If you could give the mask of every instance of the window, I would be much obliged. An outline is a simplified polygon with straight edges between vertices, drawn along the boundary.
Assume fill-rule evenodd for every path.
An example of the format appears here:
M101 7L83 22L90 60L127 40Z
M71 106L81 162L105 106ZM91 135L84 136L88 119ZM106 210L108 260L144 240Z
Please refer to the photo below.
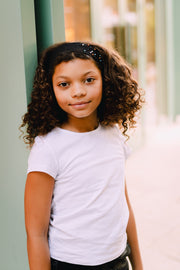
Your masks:
M91 39L91 35L90 14L90 0L64 0L64 4L65 24L65 31L66 41L86 41Z

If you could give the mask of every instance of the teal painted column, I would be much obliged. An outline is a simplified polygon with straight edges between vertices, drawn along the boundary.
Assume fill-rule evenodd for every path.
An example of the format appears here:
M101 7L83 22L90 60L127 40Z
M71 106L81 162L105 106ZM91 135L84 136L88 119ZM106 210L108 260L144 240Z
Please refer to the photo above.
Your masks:
M172 16L173 22L173 46L172 48L173 52L172 56L174 60L174 70L173 68L174 74L174 92L172 97L174 105L174 109L173 118L174 118L178 115L180 115L180 48L179 50L180 46L180 14L179 16L180 8L180 1L178 0L173 0L173 6L172 10L173 12Z
M21 0L21 8L22 24L22 28L23 48L24 54L25 74L26 87L27 99L27 103L31 102L30 101L30 96L31 94L34 75L35 70L37 65L37 52L36 31L35 21L34 6L34 1L27 1Z
M18 129L21 123L21 117L26 111L27 103L30 99L35 68L37 64L37 50L34 7L34 1L22 0L8 0L0 2L0 27L1 31L0 54L0 121L1 125L0 142L1 155L0 158L0 211L1 215L0 244L0 268L3 270L29 270L26 247L26 237L24 221L24 190L26 178L27 160L29 152L26 148L22 140L19 139L20 133ZM48 34L51 38L44 38L40 50L46 46L58 41L64 40L64 19L62 6L64 1L52 0L51 3L49 13L51 24L50 33ZM41 30L37 36L40 41ZM38 20L35 21L37 26ZM46 36L46 28L44 32ZM48 2L45 0L41 2Z
M0 147L1 151L0 162L0 216L1 221L0 226L0 269L5 270L29 270L26 249L26 237L24 223L24 189L26 176L27 160L28 151L26 149L23 142L19 138L20 133L18 129L21 122L21 116L26 112L26 88L23 39L22 30L21 9L20 0L8 0L0 2L0 27L1 31L0 54L0 121L1 125L0 140Z
M166 0L165 6L165 10L166 24L165 22L166 30L166 53L167 63L166 67L167 79L166 77L167 85L167 97L166 95L167 101L167 113L170 119L173 120L175 116L175 72L174 67L175 69L174 63L175 65L174 58L174 34L173 9L173 5L172 1Z
M39 53L46 48L51 45L57 42L65 41L65 36L64 15L64 11L63 0L37 0L39 1L35 1L35 7L36 23L37 39L38 51Z

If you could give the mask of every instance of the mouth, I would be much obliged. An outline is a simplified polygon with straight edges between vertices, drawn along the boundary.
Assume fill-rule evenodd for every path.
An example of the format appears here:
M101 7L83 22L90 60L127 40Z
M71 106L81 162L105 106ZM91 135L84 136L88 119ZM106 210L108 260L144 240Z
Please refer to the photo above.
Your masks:
M80 101L82 102L78 102L70 104L68 105L75 108L83 108L91 102L92 101Z

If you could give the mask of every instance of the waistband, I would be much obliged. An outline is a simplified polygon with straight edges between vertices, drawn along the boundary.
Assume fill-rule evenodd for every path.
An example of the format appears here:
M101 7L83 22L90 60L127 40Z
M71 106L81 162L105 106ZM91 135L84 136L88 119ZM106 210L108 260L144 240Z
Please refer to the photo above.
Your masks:
M54 270L60 270L58 269L65 270L98 270L113 269L117 268L117 264L119 269L125 269L123 265L128 262L126 262L126 257L128 257L130 255L131 251L129 244L128 243L123 253L117 258L109 262L101 264L102 265L92 266L88 266L73 264L55 260L56 259L51 258L51 269ZM121 264L122 266L122 268L121 268Z

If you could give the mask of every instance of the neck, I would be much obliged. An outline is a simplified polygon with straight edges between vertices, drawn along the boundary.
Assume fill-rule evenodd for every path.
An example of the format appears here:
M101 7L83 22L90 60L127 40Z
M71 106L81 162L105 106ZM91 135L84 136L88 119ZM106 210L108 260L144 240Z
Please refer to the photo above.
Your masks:
M99 123L98 119L83 119L73 118L69 118L67 122L61 125L61 128L72 131L77 132L88 132L93 130L97 128Z

